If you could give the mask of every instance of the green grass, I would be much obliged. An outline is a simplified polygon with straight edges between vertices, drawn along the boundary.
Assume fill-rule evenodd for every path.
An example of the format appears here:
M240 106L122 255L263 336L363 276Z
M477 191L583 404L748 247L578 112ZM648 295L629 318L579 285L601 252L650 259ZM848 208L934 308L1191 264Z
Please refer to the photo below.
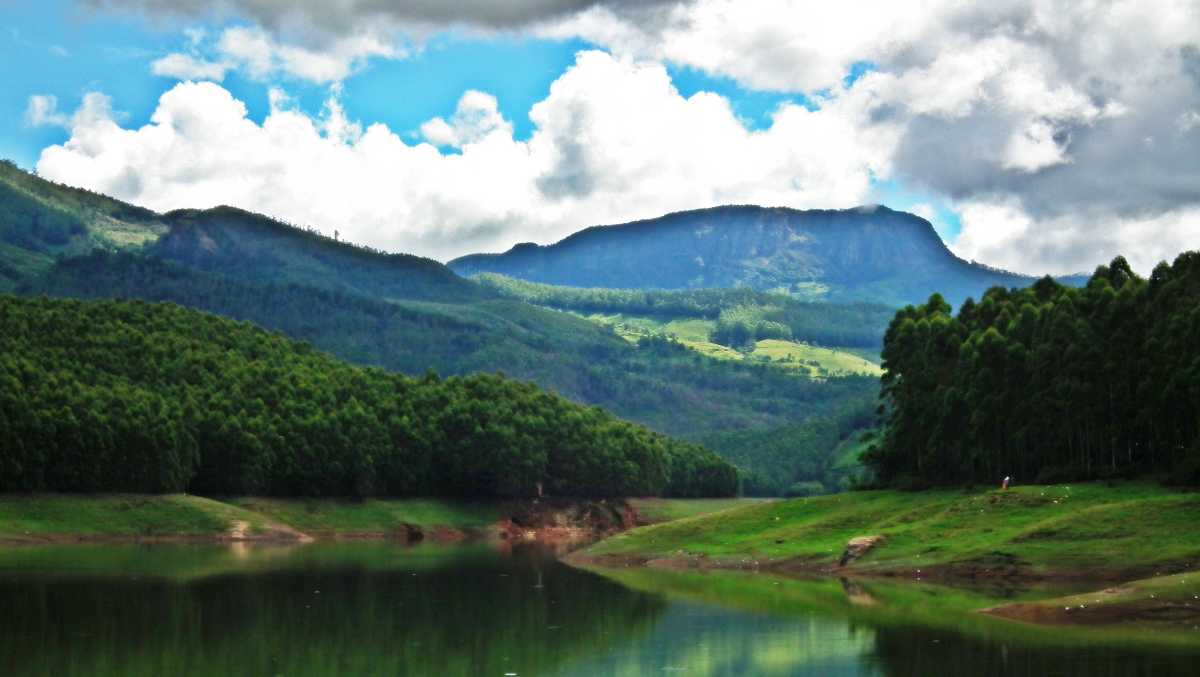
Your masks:
M647 498L629 499L644 521L653 524L717 512L750 505L755 505L774 499L752 498L719 498L697 499Z
M814 377L845 374L864 374L878 377L882 373L880 366L852 353L834 349L815 346L804 343L774 339L759 340L750 356L763 358L775 364L809 370Z
M882 371L879 365L867 358L872 351L820 347L801 342L773 339L757 341L754 351L747 354L708 340L716 325L712 320L651 317L622 314L591 314L581 316L600 324L610 326L621 336L633 343L642 337L656 335L673 337L686 347L706 356L721 359L739 361L749 358L757 358L774 366L796 370L815 378L852 374L881 375Z
M461 502L431 499L369 499L361 501L323 499L231 498L233 504L283 523L309 534L340 533L393 532L405 523L425 527L479 528L495 523L501 516L499 505L494 502Z
M888 539L854 564L861 570L916 570L948 565L996 566L1015 561L1028 573L1109 576L1151 571L1156 567L1200 565L1200 531L1195 528L1196 515L1200 514L1200 494L1175 492L1154 485L1133 483L1110 487L1098 484L1017 487L1007 492L944 490L922 492L870 491L765 503L643 528L612 537L588 549L587 554L650 557L704 555L731 562L802 560L817 564L834 564L851 537L878 534Z
M0 494L0 537L16 537L81 536L87 537L128 536L195 536L214 535L229 531L236 521L246 521L253 531L269 523L266 518L233 505L190 495L126 495Z

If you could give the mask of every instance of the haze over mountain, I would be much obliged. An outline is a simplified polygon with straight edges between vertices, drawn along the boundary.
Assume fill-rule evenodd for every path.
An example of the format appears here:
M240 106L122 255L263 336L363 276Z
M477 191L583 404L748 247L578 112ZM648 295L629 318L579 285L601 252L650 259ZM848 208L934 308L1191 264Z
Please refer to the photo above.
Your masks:
M946 247L928 220L879 205L845 210L800 210L751 206L725 206L670 214L657 218L617 225L587 228L553 245L520 244L503 254L476 254L455 259L447 265L464 276L490 272L543 283L569 286L650 289L678 289L746 287L832 301L873 301L895 306L923 302L935 290L956 305L969 296L977 298L991 286L1025 287L1035 279L962 260Z

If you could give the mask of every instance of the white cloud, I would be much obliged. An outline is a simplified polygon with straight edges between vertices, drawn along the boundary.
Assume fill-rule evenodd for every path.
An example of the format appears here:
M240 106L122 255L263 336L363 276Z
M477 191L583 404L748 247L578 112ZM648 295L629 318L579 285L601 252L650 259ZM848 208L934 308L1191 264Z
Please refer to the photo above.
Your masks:
M26 124L36 127L43 126L66 126L69 121L68 116L59 112L57 99L54 95L36 94L29 97L25 115Z
M207 61L188 54L172 53L152 62L151 67L152 73L159 76L170 77L182 80L205 80L222 81L230 65L226 63Z
M428 143L462 150L445 156L428 144L409 145L384 126L356 127L332 98L320 117L309 120L273 96L269 119L247 135L287 166L298 153L323 169L284 171L248 182L286 197L246 193L241 204L315 223L343 224L347 215L321 206L322 186L313 176L337 166L355 200L361 239L380 246L444 253L529 239L546 240L583 225L723 202L757 202L795 206L843 206L868 197L870 180L896 178L908 189L961 207L965 226L957 248L988 262L1037 273L1053 251L1070 267L1090 268L1118 245L1159 252L1159 244L1126 238L1162 230L1169 246L1196 246L1178 238L1200 202L1200 155L1194 146L1200 119L1200 2L1167 2L1149 8L1137 0L1067 3L1056 0L926 0L919 6L882 0L841 5L790 0L657 2L564 0L380 3L373 0L279 3L262 0L224 0L219 4L249 23L212 35L188 32L187 61L172 69L234 67L259 80L295 79L336 85L376 58L402 58L410 42L449 25L469 31L512 31L556 38L584 38L612 54L585 53L529 114L536 128L528 142L517 142L490 95L468 91L453 114L428 120L419 130ZM807 93L819 111L784 105L761 133L744 130L721 98L705 92L685 99L672 88L663 63L730 78L747 88ZM183 148L192 138L156 125L112 132L111 149L81 164L112 166L86 180L113 182L121 160L139 178L137 198L160 206L192 196L186 171L175 176L151 159L119 160L117 148L141 148L156 134ZM385 203L363 192L375 183L349 159L374 162L406 185ZM205 16L212 3L195 0L103 0L111 4ZM269 129L306 120L310 133L277 148ZM230 152L230 171L250 178L254 164ZM841 84L853 64L870 63L870 70L849 88ZM75 138L108 138L73 123ZM227 139L199 152L220 156ZM439 233L461 241L439 244Z
M869 191L871 172L884 173L893 138L883 132L859 133L868 111L848 96L817 112L789 105L778 110L769 129L748 132L736 118L726 100L709 92L681 97L661 65L617 59L602 52L583 52L530 113L536 128L528 141L513 140L511 124L499 116L494 98L482 92L467 92L451 119L422 126L429 139L460 147L460 152L444 155L428 143L411 144L381 123L361 128L347 120L335 98L316 119L286 106L286 95L276 90L271 111L260 125L247 118L245 106L217 83L182 82L163 95L149 125L124 129L97 108L75 117L68 142L45 149L36 167L42 176L108 193L157 209L231 204L345 234L347 238L379 247L446 258L473 251L503 249L519 241L553 241L583 226L654 216L668 211L737 202L806 207L848 207L863 201Z
M442 146L462 147L482 140L493 133L498 133L511 137L513 127L499 114L498 103L495 97L487 93L469 89L459 100L455 113L449 122L439 116L422 124L420 130L423 137L432 144Z
M1084 216L1066 216L1036 221L1027 214L1017 200L995 201L974 201L960 205L962 232L950 248L960 256L1012 270L1033 274L1066 274L1082 272L1090 273L1097 265L1108 262L1117 255L1124 255L1134 269L1146 274L1160 261L1172 261L1180 252L1195 249L1200 239L1200 207L1186 207L1154 215L1130 218L1112 216L1097 219Z
M392 39L366 31L339 37L329 44L318 48L311 48L280 42L262 28L238 26L225 29L216 45L216 50L225 62L233 66L242 68L253 78L262 80L277 75L283 75L322 84L342 81L364 65L371 58L398 58L405 53Z

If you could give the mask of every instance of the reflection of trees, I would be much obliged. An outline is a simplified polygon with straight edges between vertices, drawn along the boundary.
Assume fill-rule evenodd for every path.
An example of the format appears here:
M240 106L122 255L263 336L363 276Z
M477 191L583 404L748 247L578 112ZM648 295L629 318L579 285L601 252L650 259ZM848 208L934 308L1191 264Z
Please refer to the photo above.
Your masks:
M631 591L601 578L549 562L536 569L518 560L475 561L431 569L395 569L383 570L313 568L281 569L269 574L229 574L185 584L115 578L0 580L0 598L6 605L0 617L0 673L8 675L39 674L384 674L429 675L541 673L588 653L634 637L655 623L667 605L655 596ZM542 590L533 590L540 577Z

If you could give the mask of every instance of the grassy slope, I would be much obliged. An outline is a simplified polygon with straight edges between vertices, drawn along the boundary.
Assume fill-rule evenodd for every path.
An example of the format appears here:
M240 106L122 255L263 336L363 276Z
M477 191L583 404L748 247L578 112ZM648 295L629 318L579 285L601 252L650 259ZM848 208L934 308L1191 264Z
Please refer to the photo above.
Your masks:
M308 534L386 532L394 531L406 523L422 527L480 528L496 522L502 515L496 502L480 502L474 503L432 499L372 499L361 501L321 499L236 498L229 502L242 508L264 515Z
M107 538L146 537L214 537L228 534L237 522L246 522L250 535L281 527L316 536L395 532L407 524L425 528L479 529L495 523L505 515L500 501L461 501L417 498L405 499L371 499L363 501L246 497L217 500L188 495L152 495L0 494L0 540L35 540L57 537ZM710 513L714 511L762 502L758 499L632 499L634 506L655 522Z
M98 495L34 494L0 494L0 537L42 537L64 535L90 537L129 536L212 536L227 533L238 520L248 523L252 531L266 527L271 522L266 517L229 504L190 495L145 495L123 494Z
M862 374L878 376L883 372L878 364L865 357L872 351L860 349L818 347L804 342L774 339L760 340L748 355L708 340L716 325L715 321L693 318L651 317L622 314L596 314L580 315L603 325L611 326L620 335L634 343L640 336L661 335L673 337L690 349L713 358L732 360L744 360L748 357L760 359L775 366L806 371L813 377L846 374Z
M827 374L837 375L849 373L865 374L877 377L883 373L880 366L855 354L838 349L825 348L798 342L773 339L766 339L757 342L751 356L764 358L775 364L792 367L809 369L812 376L817 377Z
M696 499L643 498L629 500L637 510L643 521L654 524L703 515L750 505L756 505L772 499L754 498L720 498Z
M1086 485L1019 487L1006 492L942 490L917 493L874 491L766 503L639 529L606 540L585 551L590 555L623 555L650 558L681 555L705 555L726 563L802 561L811 565L834 565L851 537L876 534L887 536L887 542L867 554L853 566L862 571L915 570L966 565L991 568L1018 565L1024 573L1087 576L1128 576L1136 572L1154 572L1156 567L1194 567L1200 560L1200 532L1194 528L1195 516L1200 513L1200 494L1175 492L1143 483L1117 486Z

